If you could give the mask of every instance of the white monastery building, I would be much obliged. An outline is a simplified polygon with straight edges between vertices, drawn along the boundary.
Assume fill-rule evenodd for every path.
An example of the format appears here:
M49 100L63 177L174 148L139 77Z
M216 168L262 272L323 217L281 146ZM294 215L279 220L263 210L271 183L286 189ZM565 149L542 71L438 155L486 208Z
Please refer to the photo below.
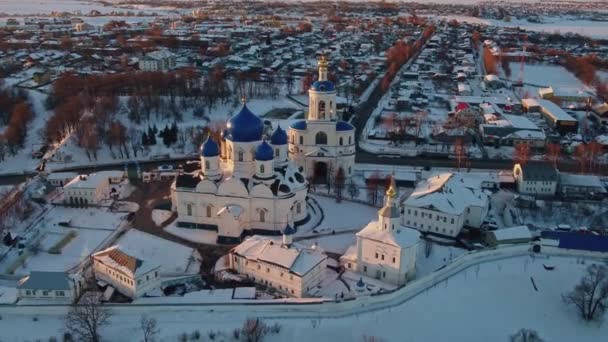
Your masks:
M327 256L318 249L301 246L292 243L292 235L296 232L291 226L287 226L284 231L282 242L274 238L255 235L247 239L233 249L229 253L230 263L230 268L241 274L245 275L257 283L271 287L280 292L295 297L305 297L320 284L324 277L327 266Z
M384 207L378 211L379 220L371 222L356 234L357 240L356 245L350 247L340 259L341 265L348 270L356 270L360 273L397 286L402 286L415 277L417 252L420 239L420 233L413 229L401 226L400 217L400 212L397 202L397 191L393 177L386 194Z
M344 178L350 178L354 172L355 152L355 129L351 124L340 120L336 111L336 90L334 84L327 79L328 68L328 62L323 55L318 62L319 68L318 80L313 83L309 90L309 108L307 119L294 122L289 128L289 156L298 166L302 167L307 177L323 183L331 181L341 172Z
M113 286L116 290L124 295L133 299L142 296L147 292L160 287L161 279L159 273L160 265L141 260L126 253L117 246L113 246L109 248L93 254L91 257L93 264L93 268L96 279L104 281Z
M63 186L64 192L64 200L65 204L74 205L97 205L101 200L109 198L112 193L117 193L119 186L113 187L123 181L124 175L124 171L103 171L88 175L80 175L75 177L69 182Z
M482 180L474 175L469 176L461 173L440 173L420 182L410 197L403 202L402 207L401 224L416 229L422 233L453 238L457 236L464 227L480 228L488 213L490 200L488 195L482 188Z
M308 218L306 199L308 182L298 168L288 160L287 149L287 133L278 125L268 140L263 136L264 125L257 115L253 114L244 102L241 111L230 119L219 144L209 137L201 146L200 169L190 173L178 174L171 188L173 209L178 215L177 227L217 231L217 243L238 243L246 234L280 235L282 229L288 225L296 227L306 222Z

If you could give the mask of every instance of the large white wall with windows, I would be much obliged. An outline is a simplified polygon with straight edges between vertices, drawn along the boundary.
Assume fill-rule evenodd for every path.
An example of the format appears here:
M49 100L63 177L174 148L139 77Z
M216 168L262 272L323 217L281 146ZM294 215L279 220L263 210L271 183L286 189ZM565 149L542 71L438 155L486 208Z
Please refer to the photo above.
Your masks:
M416 229L422 232L451 237L456 237L465 226L477 228L481 227L489 209L489 197L482 188L482 179L471 175L466 175L458 173L442 173L433 176L419 183L410 197L403 202L401 212L401 224Z
M138 259L125 253L116 246L114 246L96 253L91 256L95 278L98 280L102 280L110 284L118 291L124 295L132 298L136 298L142 296L149 291L160 287L161 281L159 273L160 269L160 265L153 264L149 262Z
M241 274L245 275L250 279L257 283L271 287L280 292L295 297L304 297L310 294L324 278L327 267L327 256L318 250L304 247L292 243L289 235L294 232L291 227L287 227L284 237L282 242L268 237L256 236L250 237L230 252L230 268Z
M292 123L289 130L289 145L288 150L290 158L301 167L309 179L313 179L317 182L333 181L341 168L344 179L351 177L354 171L355 151L355 129L351 124L340 120L336 111L336 92L334 84L327 79L328 63L324 56L319 61L319 75L318 80L314 82L309 90L309 107L307 119Z
M219 143L209 137L201 146L200 169L178 175L171 188L173 210L178 214L177 225L182 228L201 229L217 231L217 243L238 243L247 233L260 234L279 235L287 225L297 227L308 219L306 200L308 182L296 165L289 161L287 150L287 133L280 126L275 129L268 140L263 136L263 122L243 104L241 111L230 119Z

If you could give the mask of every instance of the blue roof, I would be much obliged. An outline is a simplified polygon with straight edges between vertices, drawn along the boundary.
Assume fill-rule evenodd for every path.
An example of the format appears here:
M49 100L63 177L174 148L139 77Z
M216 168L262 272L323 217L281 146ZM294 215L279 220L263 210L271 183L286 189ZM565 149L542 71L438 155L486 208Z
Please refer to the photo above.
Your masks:
M261 140L263 132L263 123L261 119L247 108L246 104L243 104L243 106L239 113L234 116L229 120L228 125L226 139L236 142L249 142Z
M349 131L354 129L354 128L350 123L343 121L338 121L336 124L336 131Z
M297 230L293 227L290 225L288 223L283 232L284 235L291 235L295 234Z
M597 235L577 233L575 232L573 233L568 233L560 236L559 241L559 248L572 249L590 251L604 252L608 252L608 236L601 236Z
M279 125L270 138L271 144L276 145L283 145L287 144L287 133Z
M255 155L255 159L259 161L266 161L273 160L274 157L273 152L273 148L268 144L266 140L265 140L256 148Z
M307 124L305 120L300 120L291 124L290 126L292 129L301 130L306 130L307 128Z
M335 91L335 87L333 83L329 81L316 81L311 85L311 89L315 91L322 92L331 92Z
M214 157L219 155L220 153L218 144L210 137L209 136L201 146L200 151L200 152L203 157Z

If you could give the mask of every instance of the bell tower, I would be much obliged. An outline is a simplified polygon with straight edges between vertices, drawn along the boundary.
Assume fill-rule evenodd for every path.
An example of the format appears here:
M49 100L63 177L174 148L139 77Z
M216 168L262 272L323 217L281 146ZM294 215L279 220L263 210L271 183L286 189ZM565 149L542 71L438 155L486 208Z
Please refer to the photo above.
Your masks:
M307 119L310 121L336 121L336 92L334 84L328 80L328 61L325 55L322 55L318 61L318 80L312 84L309 90L309 110Z

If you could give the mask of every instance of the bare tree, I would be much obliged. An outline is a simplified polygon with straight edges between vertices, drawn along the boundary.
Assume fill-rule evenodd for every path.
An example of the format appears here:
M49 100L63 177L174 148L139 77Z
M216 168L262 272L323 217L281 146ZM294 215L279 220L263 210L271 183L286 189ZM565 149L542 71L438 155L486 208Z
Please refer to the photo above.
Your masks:
M143 337L143 342L155 342L156 338L159 333L160 329L158 328L156 319L149 317L145 315L142 315L140 321L140 327L142 331Z
M100 332L101 328L109 324L109 320L111 316L111 312L105 307L101 305L101 294L96 292L87 292L82 297L79 303L76 303L71 306L66 317L66 328L78 341L97 342L101 341Z
M263 321L258 318L248 318L244 323L241 329L242 336L244 337L247 342L260 342L266 334L268 329L266 325Z
M510 341L513 342L543 342L543 340L538 334L535 330L522 328L519 331L514 334L510 336Z
M573 291L562 295L562 298L565 303L574 305L579 311L582 318L588 321L601 318L603 315L608 304L608 269L607 265L593 264L587 267L587 272Z

